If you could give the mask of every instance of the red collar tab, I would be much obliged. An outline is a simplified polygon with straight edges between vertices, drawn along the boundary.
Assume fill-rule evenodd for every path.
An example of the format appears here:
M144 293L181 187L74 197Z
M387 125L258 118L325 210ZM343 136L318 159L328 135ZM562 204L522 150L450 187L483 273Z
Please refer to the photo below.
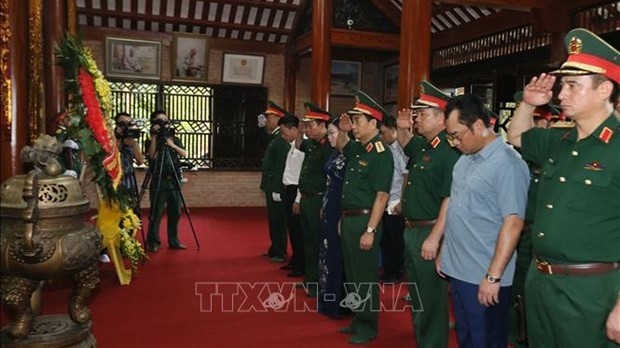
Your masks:
M604 127L598 136L599 140L600 138L604 143L608 144L614 133L613 130L608 127Z

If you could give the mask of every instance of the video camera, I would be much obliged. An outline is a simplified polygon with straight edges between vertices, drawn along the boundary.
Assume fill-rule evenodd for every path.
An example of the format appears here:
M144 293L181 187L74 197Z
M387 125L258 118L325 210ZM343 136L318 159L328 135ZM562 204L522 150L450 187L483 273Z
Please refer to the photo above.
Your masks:
M114 132L117 139L126 139L130 138L133 139L137 139L141 136L141 132L136 123L132 121L133 122L117 122L115 126L115 130Z
M171 137L175 135L175 129L170 121L166 121L158 119L155 119L152 123L150 130L150 133L157 136L160 139Z

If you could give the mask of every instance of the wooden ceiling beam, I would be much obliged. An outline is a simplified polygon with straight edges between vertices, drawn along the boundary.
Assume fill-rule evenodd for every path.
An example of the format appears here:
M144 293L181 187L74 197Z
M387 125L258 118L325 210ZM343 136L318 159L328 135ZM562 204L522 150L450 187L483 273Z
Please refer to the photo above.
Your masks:
M331 42L334 47L344 47L362 49L372 49L382 51L390 51L397 52L400 48L400 35L396 34L390 34L374 32L347 30L349 29L332 29L331 36Z
M493 15L470 22L454 28L433 34L431 38L431 49L435 50L440 48L449 47L459 43L468 41L505 30L530 24L530 14L512 11L502 11Z
M512 10L529 12L534 8L543 8L545 5L545 0L439 0L440 3L451 4L465 6L469 5L473 6L477 6L497 8Z
M401 23L401 11L397 8L394 5L390 0L370 0L390 21L398 27L400 27Z
M331 34L331 45L335 48L339 47L346 48L352 48L356 49L395 52L399 51L400 47L400 36L397 34L390 34L374 32L347 30L349 29L332 29ZM307 33L297 39L295 49L298 55L303 55L311 51L312 45L312 37L311 33Z
M284 35L290 35L290 31L283 29L263 27L258 25L249 25L229 23L224 23L216 21L209 21L205 19L183 18L176 18L167 16L157 15L135 14L115 11L88 9L83 8L78 10L78 14L84 14L88 16L99 16L119 19L140 20L147 22L160 22L160 27L166 24L183 24L204 27L211 27L217 29L247 30Z
M228 4L233 5L241 5L247 7L252 7L265 8L287 10L298 10L302 7L300 5L296 5L277 2L268 2L261 0L219 0L215 1L206 1L204 6L208 6L210 2L217 3L219 7ZM202 1L204 0L189 0L192 2Z

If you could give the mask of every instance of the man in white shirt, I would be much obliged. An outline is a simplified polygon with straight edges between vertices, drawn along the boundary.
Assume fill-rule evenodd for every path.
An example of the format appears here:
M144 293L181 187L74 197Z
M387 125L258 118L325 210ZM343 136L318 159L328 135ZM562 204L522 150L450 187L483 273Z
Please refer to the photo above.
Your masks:
M299 146L303 138L303 133L301 128L299 119L293 115L287 115L279 120L278 124L280 127L282 138L291 144L290 150L288 151L282 180L284 187L284 200L287 217L287 223L289 238L292 249L292 256L288 264L280 268L292 271L287 274L288 277L300 277L305 275L305 271L302 234L298 211L293 210L294 203L299 203L301 197L298 193L298 182L301 169L305 154L299 150Z

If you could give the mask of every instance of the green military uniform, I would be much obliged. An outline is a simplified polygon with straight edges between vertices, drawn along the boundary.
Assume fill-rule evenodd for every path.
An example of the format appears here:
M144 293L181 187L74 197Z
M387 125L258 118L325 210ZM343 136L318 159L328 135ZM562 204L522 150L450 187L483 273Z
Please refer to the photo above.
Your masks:
M318 141L311 139L305 139L299 150L305 153L299 178L298 189L301 194L300 209L300 222L302 233L304 257L306 276L305 280L308 285L308 295L313 297L317 295L317 287L319 276L319 260L320 212L326 187L326 177L323 168L333 150L330 145L326 135ZM328 121L331 115L310 103L305 103L306 112L301 121L307 122L314 120Z
M268 251L268 255L275 261L283 261L286 256L287 244L287 222L285 206L283 199L284 195L284 186L282 180L287 156L290 146L281 136L279 126L270 134L267 147L263 159L262 175L260 189L265 192L267 210L268 214L269 233L271 244ZM274 193L280 196L280 201L274 200Z
M167 205L167 223L168 243L170 247L177 247L181 244L178 239L178 225L181 215L180 205L181 203L181 192L178 190L176 180L180 178L180 160L177 152L172 149L166 147L167 151L171 157L163 156L163 153L158 153L150 167L152 173L152 177L149 192L152 210L150 220L147 236L147 246L152 250L157 249L161 244L159 236L159 229L164 210ZM176 146L185 149L179 138L173 137L173 141ZM165 144L159 147L164 148ZM161 169L161 178L159 175ZM147 149L149 145L147 142Z
M355 334L350 341L357 340L364 342L375 338L378 332L378 320L379 298L377 285L378 279L378 265L382 227L380 222L376 229L373 244L371 250L361 250L360 245L360 239L367 229L370 217L369 213L372 209L378 192L389 194L390 190L394 167L393 157L389 149L378 134L367 143L363 144L356 141L349 141L343 150L343 154L348 158L346 173L344 179L341 204L343 211L341 223L341 233L348 297L354 294L359 295L361 306L352 308L355 317L348 329ZM377 111L382 110L378 104L364 94L357 93L356 97L361 100L354 109L381 120L381 116L377 117Z
M421 226L415 222L437 220L442 200L450 195L453 167L460 156L459 152L450 145L446 138L446 133L444 129L429 141L425 137L415 136L404 148L404 153L410 158L409 173L402 199L402 212L407 221L404 237L405 245L405 267L410 285L409 290L412 302L412 320L417 344L421 347L447 347L449 324L447 281L436 274L435 260L425 261L421 256L422 245L431 232L433 224ZM423 80L420 85L422 93L413 108L436 107L443 109L449 98L428 82Z
M521 135L522 154L525 159L542 166L542 171L535 219L532 231L533 252L536 262L528 271L526 282L528 340L530 347L616 347L620 346L606 337L605 321L617 302L620 289L620 270L612 268L620 258L620 124L613 113L588 136L578 141L576 128L561 131L532 129ZM618 51L587 30L575 29L567 34L566 41L570 58L556 74L600 74L620 83L620 69L617 62L620 58ZM566 267L577 264L588 275L577 275ZM595 274L587 264L607 266L605 270ZM551 267L556 271L549 275Z
M447 281L439 277L436 273L434 260L426 261L421 256L422 245L431 232L433 225L417 226L410 225L405 231L405 266L410 283L409 288L413 306L412 319L417 343L422 347L447 347L449 326ZM407 183L403 196L402 209L404 217L415 224L415 220L435 220L438 216L441 203L444 198L449 197L452 179L452 169L460 155L458 151L451 147L446 139L446 132L442 131L430 142L422 137L414 137L404 149L405 154L411 158Z

